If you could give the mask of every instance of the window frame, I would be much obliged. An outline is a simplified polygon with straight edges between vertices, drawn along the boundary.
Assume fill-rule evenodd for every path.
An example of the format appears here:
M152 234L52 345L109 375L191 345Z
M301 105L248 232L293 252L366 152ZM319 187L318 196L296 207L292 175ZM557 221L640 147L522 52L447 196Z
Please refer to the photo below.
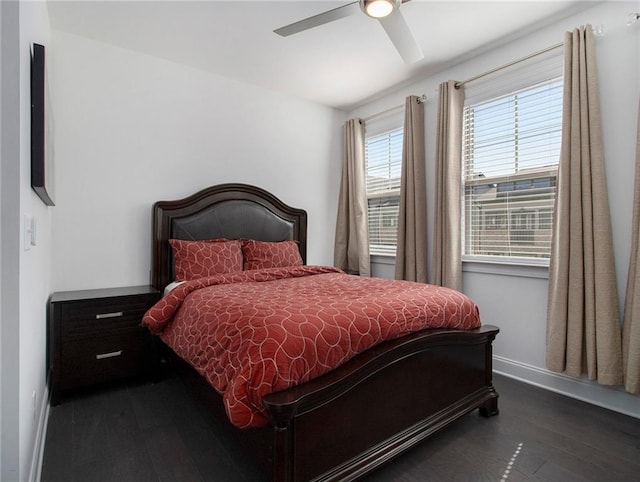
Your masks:
M465 109L470 105L478 105L501 97L505 97L533 89L543 84L559 82L562 90L562 59L561 52L551 52L515 68L507 68L508 72L491 75L476 89L472 89L471 102L466 97L465 104ZM549 257L539 258L520 256L507 256L472 254L467 254L466 235L466 209L467 195L465 191L465 181L466 157L463 149L461 184L461 209L462 253L463 271L478 272L487 272L519 276L546 277L549 264ZM549 224L549 213L546 208L543 214L538 213L534 222ZM546 172L555 178L554 186L557 186L557 168ZM505 221L509 222L510 213L506 213ZM463 140L466 133L463 125ZM545 174L541 174L535 178L542 178ZM553 216L553 207L551 207L551 216ZM560 107L563 99L560 98Z

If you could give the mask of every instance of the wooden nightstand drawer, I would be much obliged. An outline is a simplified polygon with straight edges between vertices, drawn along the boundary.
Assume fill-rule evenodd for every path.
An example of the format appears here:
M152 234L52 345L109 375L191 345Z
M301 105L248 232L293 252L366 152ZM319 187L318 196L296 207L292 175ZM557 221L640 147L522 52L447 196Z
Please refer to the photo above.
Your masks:
M65 321L62 327L62 335L64 340L87 337L92 335L123 331L139 328L142 317L151 304L155 303L155 298L147 296L137 296L130 298L121 298L105 299L68 303L61 306L61 315Z
M123 335L111 335L67 342L62 344L61 371L64 377L60 387L62 389L120 378L148 372L151 367L150 362L150 354L152 350L150 335L141 329Z
M154 340L146 327L140 324L144 313L160 299L161 293L149 286L130 287L53 293L49 302L47 359L50 378L51 404L58 404L61 391L122 378L150 374L159 360Z

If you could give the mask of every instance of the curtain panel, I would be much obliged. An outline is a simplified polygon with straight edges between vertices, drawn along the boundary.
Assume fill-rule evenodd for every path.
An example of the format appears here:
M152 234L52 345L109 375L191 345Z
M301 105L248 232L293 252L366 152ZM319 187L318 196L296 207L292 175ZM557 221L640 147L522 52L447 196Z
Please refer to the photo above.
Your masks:
M593 31L589 25L565 34L564 50L563 130L559 165L549 277L547 320L547 366L550 370L578 377L586 373L589 379L605 385L622 384L621 334L610 217L605 176Z
M334 251L334 265L351 274L357 274L361 276L370 276L370 261L368 231L368 206L366 192L364 123L359 119L350 119L345 123L344 134L343 167L339 194Z
M627 391L634 394L640 394L640 273L637 268L640 263L640 131L640 107L639 105L636 145L636 155L634 197L632 228L632 239L630 263L628 274L625 305L623 331L623 354L624 384Z
M425 160L424 106L417 96L408 96L405 102L405 109L401 177L401 183L395 268L395 278L426 283L427 279L427 241L426 218L426 185Z
M436 155L435 220L434 233L433 266L431 276L431 283L459 290L462 288L461 188L462 143L464 96L464 86L456 87L456 81L449 81L439 85L438 123L437 128Z

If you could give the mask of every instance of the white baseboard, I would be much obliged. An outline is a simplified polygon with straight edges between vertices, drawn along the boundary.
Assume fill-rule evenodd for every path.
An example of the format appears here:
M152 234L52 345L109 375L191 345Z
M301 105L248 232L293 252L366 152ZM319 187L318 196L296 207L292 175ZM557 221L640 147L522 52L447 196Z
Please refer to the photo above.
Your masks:
M39 413L35 444L32 456L29 478L29 482L39 482L41 478L41 474L44 452L47 427L50 409L48 386L45 386Z
M596 384L585 379L578 379L537 367L494 355L493 360L493 369L496 373L589 403L640 419L640 396L634 395L627 392L621 387L611 387Z

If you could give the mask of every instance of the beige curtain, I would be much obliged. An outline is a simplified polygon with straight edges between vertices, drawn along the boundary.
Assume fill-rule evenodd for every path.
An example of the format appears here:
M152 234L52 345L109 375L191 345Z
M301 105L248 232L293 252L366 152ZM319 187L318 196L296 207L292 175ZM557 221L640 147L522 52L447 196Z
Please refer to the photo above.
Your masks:
M436 187L433 263L431 278L432 283L460 290L462 289L461 232L461 194L462 130L464 99L463 87L456 88L456 81L449 81L439 85L438 122L436 148Z
M588 378L601 384L612 385L622 383L621 333L608 200L607 195L601 134L599 101L593 31L588 25L565 34L564 53L563 131L559 167L549 279L547 325L547 365L549 369L576 377L587 374Z
M623 331L623 352L624 382L626 390L631 393L640 394L640 273L637 266L640 262L640 131L640 108L639 106L636 147L635 188L632 227L632 240L631 255L627 285Z
M346 122L344 128L344 141L343 164L338 206L334 252L334 265L351 274L358 274L362 276L370 276L370 261L368 235L368 230L365 165L364 128L363 122L359 119L351 119Z
M395 267L395 278L426 283L427 278L426 199L424 112L424 106L417 96L408 96L405 102L405 112L403 136L403 145L401 179L401 186Z

